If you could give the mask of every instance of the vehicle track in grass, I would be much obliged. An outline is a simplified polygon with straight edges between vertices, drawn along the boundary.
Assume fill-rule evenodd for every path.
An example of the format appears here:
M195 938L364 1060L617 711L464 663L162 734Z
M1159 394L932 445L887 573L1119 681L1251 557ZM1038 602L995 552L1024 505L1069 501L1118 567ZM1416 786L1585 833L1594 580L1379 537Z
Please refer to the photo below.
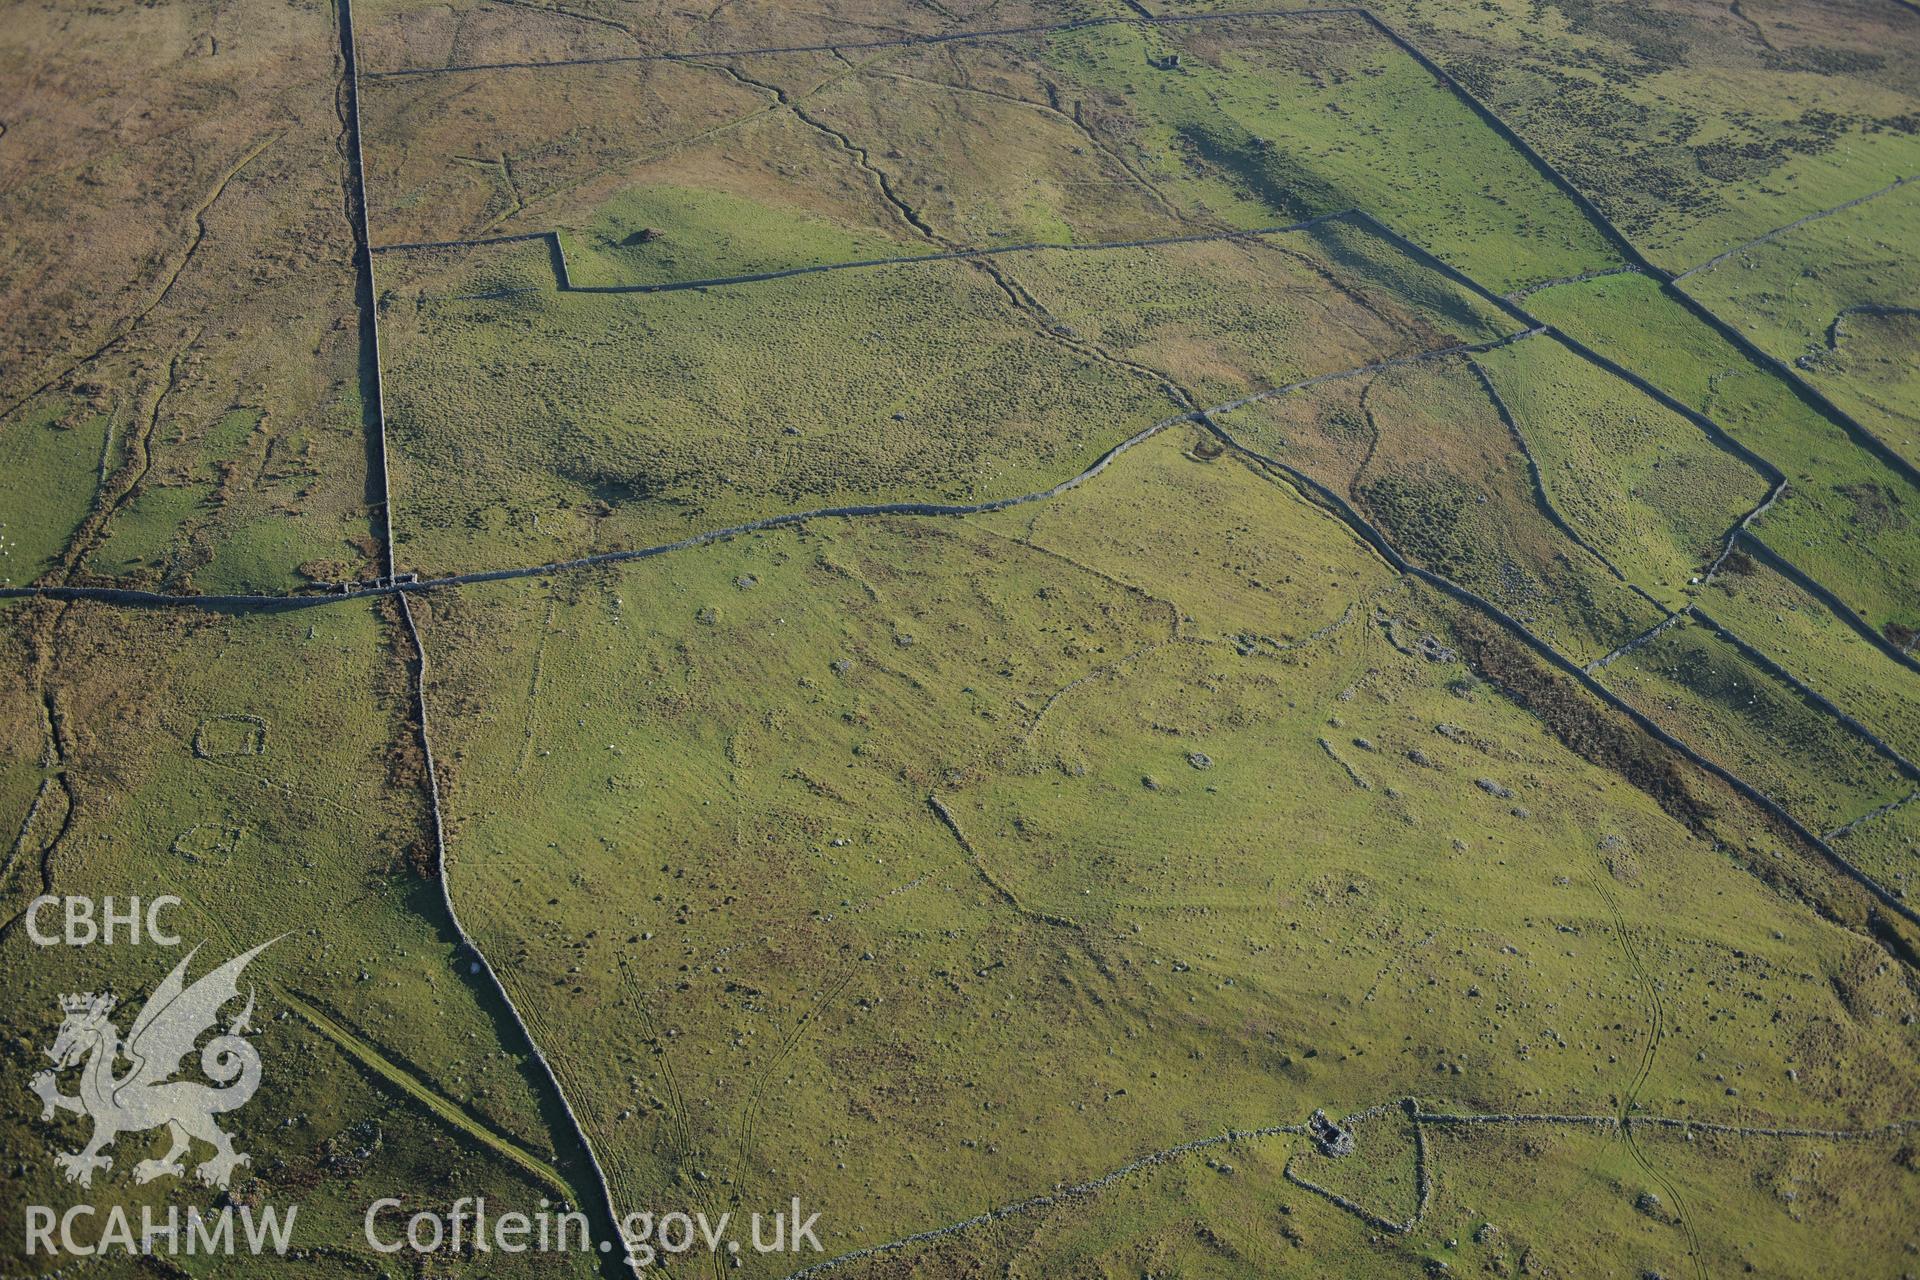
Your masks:
M660 1100L664 1114L661 1122L675 1160L682 1162L691 1160L696 1152L690 1118L692 1112L668 1051L673 1039L660 1024L623 955L616 962L623 986L642 1027L645 1038L653 1044L661 1084L666 1097Z
M1649 1009L1647 1040L1626 1090L1622 1093L1617 1110L1620 1137L1634 1162L1667 1193L1687 1241L1688 1255L1697 1276L1704 1280L1705 1266L1695 1226L1677 1187L1663 1171L1656 1168L1626 1123L1650 1077L1665 1033L1665 1015L1657 981L1646 967L1633 940L1615 894L1602 882L1600 870L1593 872L1593 886L1606 904L1613 923L1615 936L1633 979L1640 987Z
M751 1080L734 1148L735 1183L744 1181L751 1174L751 1161L758 1148L759 1126L774 1075L791 1056L825 1014L837 1004L858 973L853 965L844 961L842 971L795 1021Z

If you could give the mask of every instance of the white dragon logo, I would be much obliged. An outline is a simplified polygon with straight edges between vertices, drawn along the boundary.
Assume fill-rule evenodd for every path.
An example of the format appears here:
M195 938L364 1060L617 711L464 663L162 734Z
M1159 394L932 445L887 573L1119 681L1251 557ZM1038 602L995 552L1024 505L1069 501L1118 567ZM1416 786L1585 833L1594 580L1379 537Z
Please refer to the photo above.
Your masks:
M245 1106L260 1086L262 1061L244 1037L255 1002L251 990L240 1013L200 1051L200 1069L220 1087L172 1078L203 1033L215 1026L222 1007L239 996L238 978L245 965L272 943L271 939L187 985L184 977L196 947L164 979L141 1008L124 1043L109 1016L118 1002L112 995L88 993L61 997L65 1017L50 1053L56 1068L35 1074L30 1087L43 1100L43 1121L62 1109L91 1117L96 1128L81 1152L56 1155L55 1162L69 1181L90 1187L94 1171L112 1168L112 1158L102 1153L121 1133L169 1127L171 1144L164 1156L137 1164L133 1173L138 1183L185 1173L181 1158L196 1138L214 1147L214 1155L194 1170L201 1183L226 1188L236 1168L251 1161L214 1122L214 1116ZM83 1062L77 1097L60 1094L55 1073ZM122 1075L114 1072L122 1055L132 1064Z

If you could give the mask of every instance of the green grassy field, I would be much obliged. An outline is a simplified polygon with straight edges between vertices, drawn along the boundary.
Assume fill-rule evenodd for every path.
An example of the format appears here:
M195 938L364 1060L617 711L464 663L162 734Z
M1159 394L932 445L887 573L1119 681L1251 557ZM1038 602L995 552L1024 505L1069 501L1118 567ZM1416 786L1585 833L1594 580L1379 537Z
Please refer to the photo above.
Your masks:
M1447 616L1285 487L1172 432L1122 458L1101 482L1032 511L940 524L823 522L542 588L506 584L432 598L427 638L451 784L453 884L526 1007L626 1197L663 1185L708 1205L748 1204L797 1178L834 1206L830 1250L877 1242L1101 1173L1162 1145L1420 1094L1473 1109L1607 1110L1636 1104L1691 1116L1882 1116L1903 1107L1903 1078L1854 1068L1908 1033L1792 976L1815 954L1895 1005L1912 997L1869 958L1874 948L1785 900L1613 774L1585 763L1446 653ZM1744 860L1773 863L1772 839L1730 813L1712 820ZM1364 1224L1320 1221L1335 1265L1365 1266ZM1528 1216L1526 1180L1481 1212ZM1709 1185L1748 1176L1733 1162L1708 1168ZM1096 1224L1088 1257L1120 1247ZM1260 1156L1220 1155L1258 1177ZM1426 1237L1388 1247L1416 1261Z
M1383 358L1487 341L1513 331L1517 324L1477 297L1418 264L1362 227L1327 222L1304 232L1256 239L1101 252L1019 255L1005 266L1050 317L1102 351L1169 376L1203 406L1320 374L1361 366Z
M25 585L54 567L89 510L100 470L110 448L111 416L55 402L22 414L0 438L0 509L8 513L0 528L0 585Z
M1555 521L1560 511L1535 487L1528 459L1473 369L1462 358L1392 369L1369 378L1322 384L1227 413L1218 420L1241 444L1298 468L1354 502L1405 556L1496 603L1577 662L1592 661L1658 622L1661 610L1617 575L1591 544L1575 539Z
M391 412L400 559L426 572L530 563L616 547L659 543L770 514L867 501L973 502L1030 492L1064 480L1116 442L1176 410L1151 380L1097 361L1068 342L1039 336L986 275L969 266L948 263L891 271L852 271L710 292L628 297L541 293L494 301L433 303L412 312L391 308ZM518 255L543 267L544 249Z
M1891 660L1832 614L1827 607L1767 567L1742 554L1718 575L1699 601L1712 618L1866 725L1911 761L1920 750L1920 674Z
M0 38L0 390L0 583L142 588L180 598L0 601L0 1066L22 1083L44 1064L63 993L112 988L127 1020L178 953L33 946L18 914L37 893L176 895L196 969L277 936L249 973L266 1084L232 1126L251 1157L230 1199L302 1206L296 1257L154 1263L169 1276L605 1276L598 1257L375 1254L360 1242L368 1202L594 1200L603 1174L619 1211L816 1209L837 1277L1895 1276L1920 1252L1920 934L1912 914L1920 783L1795 681L1916 759L1920 686L1896 653L1920 634L1920 491L1796 386L1685 308L1681 287L1917 461L1912 187L1781 234L1671 288L1621 268L1632 255L1556 171L1656 265L1678 271L1912 172L1920 161L1920 18L1847 0L1385 0L1376 10L1498 118L1353 12L1148 23L1233 8L1222 0L362 2L355 6L23 11ZM25 1091L0 1127L9 1212L82 1199L48 1157L82 1141L79 1116L43 1122ZM991 504L995 512L829 515L598 567L554 563L836 506ZM205 1206L213 1193L131 1178L159 1138L125 1134L95 1200ZM391 559L401 578L366 597L204 610L188 597L368 580ZM671 1272L782 1278L813 1257L676 1260ZM1582 342L1725 429L1739 447L1574 349ZM1350 1126L1351 1154L1310 1136L1316 1110ZM1576 663L1686 751L1580 683ZM525 576L454 584L406 580L515 567ZM1751 784L1831 847L1745 797ZM1700 614L1619 652L1682 605Z
M1609 265L1618 260L1593 225L1460 100L1370 27L1347 16L1158 30L1106 27L1058 36L1049 43L1047 59L1082 83L1106 92L1115 135L1139 138L1148 152L1187 159L1181 167L1163 161L1152 170L1174 200L1240 226L1270 217L1274 208L1301 215L1357 205L1495 290ZM1158 70L1148 61L1175 56L1178 66Z
M1359 206L1497 289L1614 264L1619 258L1585 216L1452 93L1368 26L1339 17L1150 30L1123 24L936 47L859 50L842 62L814 54L560 68L376 82L368 96L376 241L413 241L562 226L611 252L638 230L662 234L614 255L635 281L662 278L664 260L706 263L710 274L818 261L826 245L926 238L967 245L1128 239L1194 229L1265 226ZM755 237L765 215L730 207L729 195L796 214L802 227Z
M332 14L277 7L223 63L210 50L223 38L202 6L159 14L38 16L13 28L8 65L37 68L9 101L4 209L10 270L0 324L0 521L19 548L0 575L18 586L50 572L56 581L134 586L182 593L292 591L312 581L372 576L366 428L362 407L351 228L344 215ZM248 102L236 110L232 76L247 80Z
M1645 1272L1688 1274L1690 1241L1715 1265L1765 1278L1845 1275L1844 1252L1903 1234L1903 1227L1865 1188L1897 1185L1913 1176L1898 1162L1895 1142L1839 1149L1817 1144L1638 1136L1664 1180L1651 1178L1618 1136L1540 1126L1428 1127L1435 1193L1427 1217L1407 1241L1385 1234L1281 1176L1288 1159L1304 1169L1313 1147L1302 1137L1233 1143L1138 1176L1098 1196L1014 1218L914 1250L884 1274L935 1277L1005 1269L1019 1275L1060 1256L1082 1274L1224 1277L1306 1270L1337 1277L1369 1277L1445 1264L1450 1272L1603 1274L1625 1259ZM1404 1168L1412 1154L1403 1148L1375 1155ZM1643 1193L1656 1199L1647 1209L1635 1207ZM1367 1174L1345 1169L1348 1186ZM1712 1212L1715 1205L1737 1204L1737 1212Z
M1312 644L1330 628L1356 625L1364 602L1390 587L1380 577L1384 565L1330 517L1305 520L1300 494L1235 454L1217 454L1210 439L1182 427L1123 458L1125 485L1083 487L1069 498L969 519L967 525L1060 557L1062 563L1124 584L1154 578L1156 590L1137 597L1171 624L1168 636L1273 654ZM1268 503L1283 507L1289 517L1281 523L1259 508ZM1185 538L1164 536L1183 525L1194 531Z
M1906 512L1920 509L1920 492L1793 393L1782 379L1751 361L1646 278L1632 274L1547 290L1528 299L1527 307L1576 338L1624 364L1673 397L1703 413L1787 476L1789 493L1751 526L1768 544L1876 627L1920 627L1920 528Z
M359 1241L358 1217L379 1194L425 1200L439 1187L527 1202L566 1191L528 1172L557 1158L519 1050L506 1049L497 1015L476 998L466 959L445 922L423 840L421 798L405 748L406 709L380 620L365 606L253 619L43 605L10 614L9 641L24 646L28 627L58 655L37 672L58 724L51 747L33 689L6 698L8 800L17 801L35 776L48 782L7 859L4 918L12 923L49 875L55 894L178 896L183 904L166 921L202 953L195 974L269 938L279 938L251 967L265 1085L235 1126L254 1158L246 1193L301 1206L301 1240L328 1244L331 1269L352 1275L373 1255ZM59 1020L59 994L111 989L123 998L123 1031L146 989L185 953L156 947L39 947L13 922L3 941L14 997L5 1010L9 1068L24 1081ZM127 1172L153 1140L129 1133L101 1195L131 1204L193 1201L197 1185L134 1187ZM86 1132L81 1120L43 1125L23 1107L8 1124L9 1151L71 1150ZM34 1158L10 1189L11 1203L60 1204L68 1194L50 1161ZM538 1274L569 1272L571 1260L544 1260ZM144 678L125 678L133 653ZM211 1274L242 1274L238 1260Z
M1546 492L1566 519L1636 583L1671 608L1686 600L1689 585L1715 561L1733 525L1765 499L1770 485L1762 475L1681 416L1553 339L1540 339L1489 352L1480 359L1537 458Z
M1911 15L1898 5L1865 7L1812 0L1755 0L1734 11L1720 4L1533 3L1529 0L1387 0L1371 7L1454 75L1577 185L1660 266L1677 271L1795 219L1914 172L1920 153L1912 123L1916 66ZM1160 0L1156 13L1192 14L1250 7L1221 0Z
M1485 306L1355 228L1318 229L1248 245L1209 243L1078 253L1039 251L989 259L849 270L705 290L635 295L553 293L545 245L513 245L435 273L436 256L408 255L421 277L390 280L385 326L399 557L406 567L431 573L553 560L613 548L662 543L771 514L880 500L971 504L1034 492L1066 480L1124 438L1182 409L1162 375L1190 384L1199 401L1499 333Z
M1707 756L1747 780L1813 830L1833 828L1908 793L1913 785L1883 756L1789 686L1752 663L1705 626L1684 622L1605 668L1599 677L1604 684Z
M720 187L661 184L627 188L596 208L583 226L563 237L573 283L589 286L664 283L924 252L926 248L878 229L861 228L800 208L767 201L764 191L742 195ZM800 129L804 126L769 121L763 128Z
M1920 460L1920 392L1911 358L1920 292L1920 272L1909 249L1920 229L1920 190L1911 184L1846 211L1805 225L1686 279L1687 291L1740 328L1765 351L1796 366L1801 373L1911 462Z
M1867 873L1876 877L1904 900L1911 901L1920 885L1920 830L1915 824L1920 811L1910 802L1885 814L1871 818L1834 837L1834 846L1844 856Z

